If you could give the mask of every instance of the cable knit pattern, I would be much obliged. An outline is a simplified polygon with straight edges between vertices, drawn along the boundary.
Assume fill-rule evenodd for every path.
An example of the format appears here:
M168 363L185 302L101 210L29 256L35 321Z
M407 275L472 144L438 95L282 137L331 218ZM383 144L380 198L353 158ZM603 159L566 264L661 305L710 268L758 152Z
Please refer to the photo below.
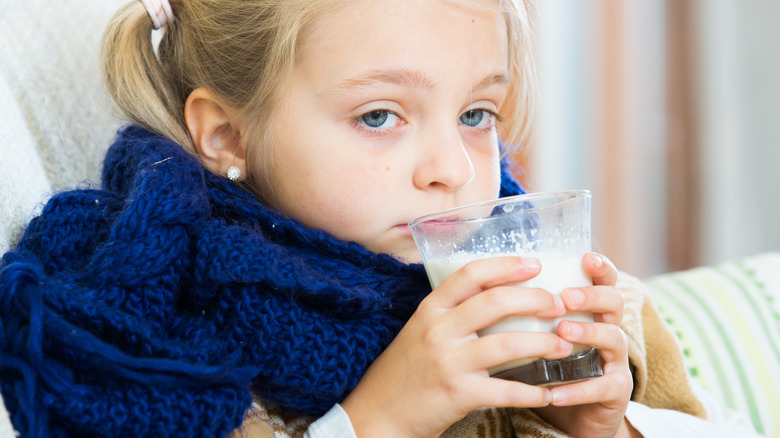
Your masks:
M179 146L136 126L122 131L105 158L102 189L84 189L56 194L29 226L17 248L3 257L0 273L0 386L15 427L25 436L222 436L239 426L255 391L274 404L306 414L320 415L350 392L373 359L389 344L430 288L422 266L403 264L388 256L374 254L355 244L339 241L324 232L308 229L259 203L253 196L226 179L211 174ZM520 187L504 173L504 194L516 193Z

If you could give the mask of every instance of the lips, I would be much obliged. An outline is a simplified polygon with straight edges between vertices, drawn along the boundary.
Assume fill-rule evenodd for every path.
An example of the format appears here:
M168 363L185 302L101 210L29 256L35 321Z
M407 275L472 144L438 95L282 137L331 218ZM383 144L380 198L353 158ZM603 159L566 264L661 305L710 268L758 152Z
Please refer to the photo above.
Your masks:
M438 217L434 219L424 220L425 221L415 223L414 228L418 233L425 234L451 234L457 231L458 225L460 218L456 215L449 215L451 216Z
M399 224L395 226L395 228L402 232L404 235L411 236L411 230L408 224Z

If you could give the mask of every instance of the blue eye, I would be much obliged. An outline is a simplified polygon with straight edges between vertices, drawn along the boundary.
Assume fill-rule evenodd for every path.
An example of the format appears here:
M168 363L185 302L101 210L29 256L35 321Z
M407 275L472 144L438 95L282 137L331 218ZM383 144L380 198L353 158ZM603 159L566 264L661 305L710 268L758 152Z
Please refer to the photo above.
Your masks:
M374 110L360 116L360 120L366 125L371 128L379 128L383 126L387 121L390 115L391 115L389 111L385 110Z
M464 112L459 118L459 122L466 126L473 127L482 127L486 123L490 121L490 117L491 115L488 111L480 109L474 109Z
M375 109L362 114L354 118L353 122L356 127L367 134L375 135L379 135L391 132L396 128L404 124L403 119L391 110L383 109Z

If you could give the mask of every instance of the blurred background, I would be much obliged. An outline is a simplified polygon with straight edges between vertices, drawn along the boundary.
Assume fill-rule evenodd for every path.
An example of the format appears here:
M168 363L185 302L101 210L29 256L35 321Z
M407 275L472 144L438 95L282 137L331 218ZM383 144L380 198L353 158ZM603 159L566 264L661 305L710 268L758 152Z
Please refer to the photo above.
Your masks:
M641 277L718 262L780 248L780 0L539 0L538 47L542 108L536 140L524 150L525 186L534 191L586 188L593 192L593 248L609 256L621 269Z

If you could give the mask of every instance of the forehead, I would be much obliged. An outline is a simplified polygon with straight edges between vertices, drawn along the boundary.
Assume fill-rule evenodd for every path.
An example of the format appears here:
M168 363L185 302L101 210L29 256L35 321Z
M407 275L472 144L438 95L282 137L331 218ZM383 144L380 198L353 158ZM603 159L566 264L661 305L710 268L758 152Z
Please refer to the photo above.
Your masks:
M298 51L293 72L294 81L307 84L317 93L335 93L353 78L359 81L391 73L385 82L414 80L429 87L444 82L461 87L476 87L476 83L498 75L509 79L509 45L504 17L491 2L428 0L371 0L349 3L350 7L334 9L314 20L299 42Z
M349 52L356 56L366 55L360 50L371 42L382 41L382 45L376 49L407 49L411 46L424 45L431 29L443 23L450 27L463 30L463 34L449 40L451 48L463 47L463 39L483 39L489 44L498 45L508 51L506 20L497 0L360 0L331 2L320 15L308 22L299 35L296 60L301 61L314 52L327 55Z

